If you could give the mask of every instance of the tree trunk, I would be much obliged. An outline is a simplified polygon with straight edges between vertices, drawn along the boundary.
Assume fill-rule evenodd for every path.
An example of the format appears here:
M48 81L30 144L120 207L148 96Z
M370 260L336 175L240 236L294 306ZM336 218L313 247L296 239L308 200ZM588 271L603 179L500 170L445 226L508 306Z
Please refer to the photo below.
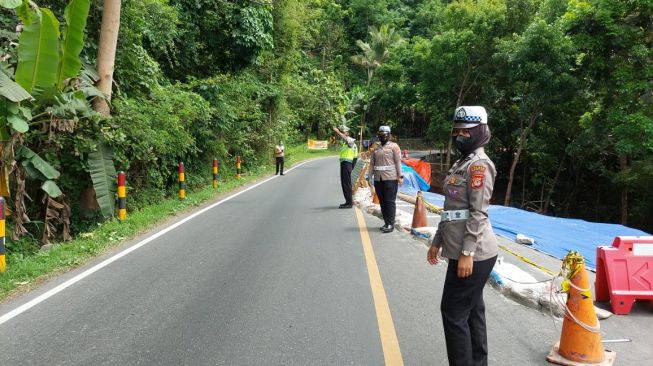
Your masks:
M505 206L509 206L510 200L511 200L512 188L516 167L523 149L526 143L528 135L534 126L536 120L539 113L537 111L533 111L531 114L529 123L528 127L524 129L521 133L519 141L519 145L512 162L509 174L508 182L504 204Z
M450 168L451 160L452 140L451 136L452 132L450 132L447 146L446 161L446 170L447 172Z
M621 195L621 225L627 225L628 217L628 190L627 186L622 186ZM622 154L619 157L619 162L620 170L623 174L627 170L628 166L628 160L626 155Z
M553 193L558 180L565 162L566 156L567 155L563 154L562 159L560 159L556 173L552 183L545 200L542 212L543 214L547 214L551 199Z
M359 133L359 153L362 152L362 142L363 136L365 129L365 122L366 112L364 109L361 115L361 125L358 127L360 128Z
M108 102L111 100L113 76L116 49L120 23L120 18L121 0L104 0L103 8L102 21L98 48L97 65L97 71L100 77L97 88L107 96L107 100L100 98L95 98L94 103L94 109L98 112L104 115L110 115L110 110Z

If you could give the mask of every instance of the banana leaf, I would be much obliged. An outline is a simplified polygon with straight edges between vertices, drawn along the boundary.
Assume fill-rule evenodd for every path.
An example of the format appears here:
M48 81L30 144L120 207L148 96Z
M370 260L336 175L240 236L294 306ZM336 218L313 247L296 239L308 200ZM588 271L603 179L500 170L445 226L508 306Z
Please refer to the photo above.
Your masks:
M101 211L103 217L108 218L113 216L116 187L115 181L116 177L116 172L113 161L113 152L111 147L102 142L98 142L96 151L89 154L87 160L88 169L92 179L96 195L96 199Z
M84 29L85 29L90 6L90 0L71 0L65 10L64 16L66 21L66 25L62 47L62 55L61 62L59 66L57 81L57 87L61 90L66 79L76 77L80 70L82 65L79 57L84 45Z
M0 6L5 8L12 9L13 9L23 4L23 0L0 0Z
M47 180L41 185L41 189L47 193L50 197L55 198L56 198L62 195L62 192L56 183L52 180Z
M34 179L44 181L59 178L60 172L51 165L32 150L23 145L16 150L15 159L21 163L30 177Z
M34 21L29 25L25 27L19 38L18 57L18 64L15 76L16 82L29 92L31 92L36 88L46 89L55 86L57 81L57 74L59 62L59 23L55 16L49 9L41 8L40 12L36 13Z
M4 72L0 71L0 94L13 102L19 102L27 99L31 99L32 97L24 88L14 81L7 75Z
M19 116L15 114L9 114L7 117L7 121L9 126L15 131L20 133L24 133L28 131L29 127L28 123L24 119Z

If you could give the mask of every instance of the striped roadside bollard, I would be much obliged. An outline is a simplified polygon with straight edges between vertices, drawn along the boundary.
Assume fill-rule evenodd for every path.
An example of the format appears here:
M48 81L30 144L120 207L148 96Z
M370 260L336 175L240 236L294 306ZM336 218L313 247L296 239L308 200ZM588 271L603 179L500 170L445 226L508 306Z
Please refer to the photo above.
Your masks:
M213 159L213 169L212 167L213 175L213 188L217 188L218 186L218 163L217 159Z
M6 226L5 219L5 199L2 197L0 197L0 273L4 273L6 270L5 243Z
M179 196L180 200L184 200L186 196L186 185L185 180L184 163L180 162L178 166L179 182Z
M241 161L240 156L237 156L236 163L237 177L236 177L239 181L241 177Z
M125 172L121 171L118 175L118 219L123 222L126 218L126 195L125 176Z

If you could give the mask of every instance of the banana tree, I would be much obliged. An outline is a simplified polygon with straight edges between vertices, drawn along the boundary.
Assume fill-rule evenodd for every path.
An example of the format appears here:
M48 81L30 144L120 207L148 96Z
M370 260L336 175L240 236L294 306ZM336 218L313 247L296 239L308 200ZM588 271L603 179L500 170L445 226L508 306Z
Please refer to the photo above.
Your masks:
M2 151L2 166L6 168L17 161L29 177L42 183L41 188L48 195L46 212L51 212L50 207L59 207L62 203L50 200L61 196L61 190L55 182L59 174L51 165L25 146L19 146L13 155L13 143L24 140L18 136L28 133L30 126L44 124L65 126L70 117L85 113L94 113L87 98L104 96L93 86L94 80L88 80L89 71L80 73L82 66L79 56L84 46L83 38L91 0L70 0L64 12L65 26L60 33L60 23L51 10L39 7L33 2L26 0L0 0L0 6L14 9L24 25L20 34L15 75L8 67L0 70L0 104L0 137L4 143ZM106 174L90 174L97 189L104 190L97 195L104 216L111 216L113 211L112 179L111 170L114 164L99 156L107 154L89 154L87 165L94 166L98 162L104 166ZM4 175L0 173L0 183ZM0 190L6 185L0 184Z

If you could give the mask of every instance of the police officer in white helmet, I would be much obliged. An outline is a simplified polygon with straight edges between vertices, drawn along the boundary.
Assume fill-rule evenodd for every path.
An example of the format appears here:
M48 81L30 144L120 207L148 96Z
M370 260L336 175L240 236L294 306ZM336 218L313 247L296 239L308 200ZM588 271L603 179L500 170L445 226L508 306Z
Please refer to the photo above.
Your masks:
M403 183L403 179L401 167L401 151L399 146L395 143L390 141L391 131L389 126L380 126L377 135L380 142L372 152L370 159L370 170L371 174L368 175L369 185L373 187L378 197L381 208L384 224L380 229L384 233L388 233L393 231L396 211L396 198L399 186Z
M485 152L484 147L489 141L491 136L487 122L487 113L482 106L464 106L456 108L452 133L452 138L460 157L448 172L443 188L445 200L440 224L427 255L428 262L433 265L439 263L438 252L442 250L442 257L449 258L441 304L441 308L449 365L462 366L482 366L488 364L488 355L483 288L497 259L498 251L496 238L492 230L487 211L492 193L496 174L495 166Z

